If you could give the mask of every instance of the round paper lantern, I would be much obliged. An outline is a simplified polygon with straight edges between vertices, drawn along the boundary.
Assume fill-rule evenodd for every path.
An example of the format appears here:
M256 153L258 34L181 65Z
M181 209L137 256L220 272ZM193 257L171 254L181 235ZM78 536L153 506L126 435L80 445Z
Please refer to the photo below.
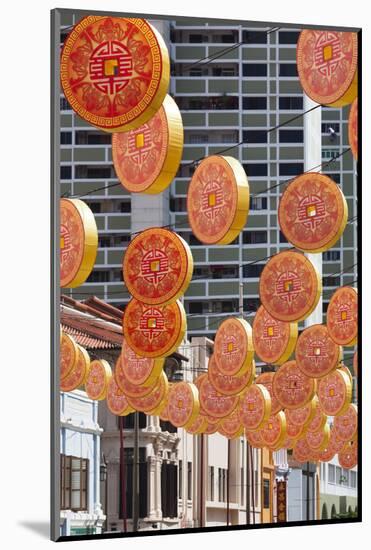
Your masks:
M339 439L335 431L332 426L332 428L330 434L330 441L329 446L333 449L335 454L336 454L342 451L346 445L347 442L342 441L344 440Z
M334 433L338 439L344 441L348 441L353 440L356 436L357 432L358 420L358 413L357 406L351 403L348 408L344 414L336 416L334 419L333 427Z
M311 450L307 443L305 438L303 439L299 439L295 444L293 448L293 458L297 461L301 463L302 463L306 462L310 460L312 451Z
M193 259L191 251L187 243L173 231L158 227L154 227L141 232L130 243L124 255L123 264L123 277L129 293L136 299L149 305L163 305L171 303L184 294L191 280L193 271Z
M335 343L330 336L326 325L316 324L305 329L298 338L295 354L296 362L297 366L306 376L314 378L320 378L326 375L333 370L339 365L341 354L341 347Z
M124 188L131 192L151 194L159 193L165 190L172 181L178 169L182 155L183 147L183 128L181 114L174 100L167 94L161 107L150 120L138 128L127 132L114 133L112 137L112 155L114 167L117 175Z
M296 440L304 436L306 432L306 428L304 425L300 425L296 424L289 420L288 415L287 417L286 411L284 411L286 416L286 436L292 440Z
M340 466L346 469L351 469L356 467L358 462L358 446L356 442L348 442L344 449L338 453L338 458Z
M286 437L286 419L284 411L280 411L276 414L271 416L261 430L262 439L264 443L270 447L278 447L282 444Z
M117 384L114 375L110 380L108 384L107 393L107 404L108 408L114 415L121 416L125 416L135 411L129 404L127 398Z
M216 391L216 390L207 377L202 379L199 388L199 396L201 411L214 418L225 418L235 409L239 401L239 397L234 395L230 396L223 395Z
M75 364L69 374L62 379L61 378L60 387L61 391L68 392L72 391L85 383L86 378L89 371L90 363L90 358L86 350L81 346L77 344L78 352L78 358Z
M312 421L316 413L318 406L318 399L315 395L312 400L308 403L302 407L294 409L289 409L285 410L286 417L288 422L295 424L299 426L307 427Z
M159 375L153 382L150 386L149 384L144 385L132 384L127 377L123 368L123 362L121 357L119 357L116 363L114 374L116 381L119 387L126 396L135 398L138 397L143 397L151 393L154 389L158 383L162 372L162 368Z
M327 422L327 418L326 414L324 414L320 406L318 401L317 400L317 405L316 407L314 416L310 423L308 423L307 427L307 431L311 433L320 431L323 429Z
M356 350L353 357L353 366L354 374L357 378L358 376L358 350Z
M208 422L206 417L200 414L198 414L195 419L191 424L186 426L185 428L187 432L193 435L198 435L202 433L204 433L205 430L208 426Z
M164 358L158 358L154 359L137 355L129 346L125 339L123 340L121 356L116 366L116 377L120 379L122 374L129 384L136 386L152 387L157 381L161 373L164 363ZM120 385L120 380L118 382Z
M246 430L251 431L256 431L263 427L271 415L272 408L270 395L266 387L261 384L256 383L251 386L248 389L241 397L238 410L239 412L239 417Z
M98 232L94 216L89 207L82 201L78 199L66 199L62 198L60 202L60 284L62 288L74 288L79 286L84 283L90 274L94 266L96 258L98 245Z
M108 385L109 382L112 377L112 373L111 368L109 364L106 360L102 359L96 359L90 363L90 367L88 373L85 384L85 389L88 397L93 400L102 400L106 398Z
M169 420L174 427L186 427L193 424L199 412L200 406L199 407L198 389L194 384L184 381L182 382L174 383L169 391L168 400L168 410Z
M261 430L251 431L246 430L245 433L246 438L248 442L252 447L256 448L260 448L264 447L264 443L262 439Z
M271 415L275 414L283 408L281 404L276 397L273 391L273 387L272 386L275 373L273 372L266 372L261 374L256 378L255 383L263 385L268 391L271 399Z
M273 385L272 383L273 392L283 408L294 409L302 407L308 403L313 399L316 389L314 380L306 376L297 366L295 361L290 361L279 367L273 378Z
M207 435L211 435L217 432L220 424L220 420L215 419L215 423L214 421L211 421L211 417L206 417L207 424L203 431L204 434Z
M60 71L62 88L66 98L76 113L87 122L107 132L127 131L140 126L146 122L157 112L164 100L169 84L169 55L164 41L160 34L144 19L103 16L86 16L76 25L68 36L64 44L61 55Z
M249 210L249 186L245 171L239 161L231 157L213 155L203 159L197 168L188 187L187 202L188 219L193 232L197 239L206 245L219 244L230 244L239 234L245 225Z
M229 439L234 439L243 435L244 431L244 427L241 422L239 412L237 408L226 418L221 420L221 422L218 428L219 433Z
M348 136L349 142L353 156L357 161L358 157L358 99L356 98L353 102L350 109L348 124Z
M162 371L158 381L150 393L142 397L133 397L127 396L129 404L134 410L154 415L158 414L157 409L163 410L167 403L163 401L167 398L168 390L168 380L166 375L164 371Z
M279 320L289 322L302 320L309 316L318 304L322 289L321 280L315 267L307 257L300 253L292 251L286 251L277 254L268 261L263 270L260 277L259 289L260 299L263 305L273 317Z
M280 227L287 240L297 248L309 252L324 252L333 246L340 238L345 228L348 217L348 209L346 200L339 186L329 177L319 173L309 172L296 177L286 188L282 195L279 203L278 216Z
M351 400L351 384L347 375L342 371L337 369L325 377L319 380L317 392L318 394L320 406L323 412L329 416L333 416L342 415L347 409Z
M285 449L293 449L294 445L295 446L297 439L292 439L288 437L286 437L282 444L282 448Z
M69 335L65 333L62 333L62 338L60 346L60 379L62 380L66 378L72 371L76 364L78 360L79 354L78 347L74 339Z
M254 352L251 327L248 322L241 318L231 317L222 322L216 333L214 347L214 355L217 366L220 372L225 375L234 376L242 376L251 371Z
M251 384L255 377L255 363L253 360L248 371L243 376L237 376L223 375L218 368L213 354L209 359L208 368L208 377L210 382L218 392L224 395L239 395Z
M358 321L358 296L357 289L345 286L338 289L332 296L329 303L327 311L327 327L331 338L338 344L342 346L352 346L357 343Z
M342 32L331 30L317 30L311 29L301 31L297 45L297 66L300 82L306 94L314 101L321 104L336 107L341 107L352 102L357 94L357 65L358 61L357 48L357 33Z
M186 326L186 317L183 305L178 301L172 303L164 306L153 306L145 304L133 298L125 308L123 320L123 330L125 339L134 352L144 357L157 358L169 356L178 348L184 337Z
M330 429L328 424L325 424L321 430L314 432L307 432L305 438L307 443L311 450L318 451L323 451L328 446L330 437Z
M319 452L319 460L322 462L327 462L331 461L335 457L336 453L331 443L331 430L330 433L330 437L329 442L326 447Z
M168 392L166 398L166 402L159 415L159 418L164 421L169 421L168 410L168 398L170 390L173 384L172 382L168 382Z
M256 313L253 323L252 333L255 352L262 361L269 364L274 364L278 365L282 364L288 360L295 349L298 333L298 328L297 323L289 323L280 321L271 316L264 306L260 306Z

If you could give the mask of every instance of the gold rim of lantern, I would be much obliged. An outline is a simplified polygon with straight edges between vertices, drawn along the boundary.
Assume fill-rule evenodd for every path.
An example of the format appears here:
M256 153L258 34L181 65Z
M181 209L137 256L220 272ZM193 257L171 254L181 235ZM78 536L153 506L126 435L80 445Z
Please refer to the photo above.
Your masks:
M254 383L243 393L241 397L238 405L238 409L241 421L247 431L251 432L255 432L260 430L266 423L270 417L272 413L272 401L271 396L267 388L263 385L258 383ZM244 422L244 417L251 417L252 408L248 406L245 412L242 410L245 406L244 400L249 398L249 394L253 392L258 392L260 403L263 409L261 414L257 419L255 424L247 426L247 422Z
M76 343L78 350L78 358L75 364L69 374L61 380L60 385L61 391L67 392L72 391L85 384L86 379L89 371L90 363L90 358L88 353L85 348Z
M286 415L290 422L297 425L302 426L307 429L307 428L311 423L315 416L317 409L319 405L317 395L315 395L311 401L302 407L298 407L297 409L286 409ZM306 413L307 413L305 420L301 423L298 423L295 418L295 414L297 410L301 410L303 409L307 409Z
M91 362L88 374L85 383L85 390L87 394L90 399L100 401L105 399L107 394L107 390L108 384L112 376L112 370L107 360L101 359L96 359ZM100 371L97 375L101 377L100 384L101 382L101 387L100 391L96 394L92 393L89 387L90 383L90 376L92 376L92 371L95 366L99 366ZM98 381L94 380L91 382L96 385Z
M339 369L334 370L330 374L323 378L319 380L317 392L320 406L324 413L330 416L335 416L342 415L347 409L351 401L351 393L352 385L347 374L343 371ZM330 377L337 377L337 385L342 387L342 394L341 401L337 408L329 408L325 403L323 392L325 392L328 384L329 384ZM328 397L334 397L329 395Z
M129 383L135 386L141 386L150 387L154 386L159 377L164 366L165 360L164 358L149 358L140 356L133 351L124 338L122 348L119 358L120 363L116 363L116 366L119 365L119 370L122 372ZM148 367L148 372L144 375L140 377L139 381L131 376L128 362L131 358L124 358L124 351L134 356L135 360L151 363L153 365Z
M165 372L162 370L158 381L150 393L145 396L141 397L128 397L128 401L131 407L132 407L137 411L143 412L147 414L154 415L158 415L166 405L167 398L169 387L169 383ZM154 403L150 400L154 398Z
M252 363L254 356L254 351L252 335L252 329L250 325L245 319L237 317L231 317L223 321L216 332L213 357L214 357L219 371L224 375L235 376L242 376L252 369ZM233 349L234 341L225 343L222 338L232 337L238 340L237 344L243 345L242 354L236 357L236 350ZM227 343L230 367L226 367L225 355L224 351ZM232 348L230 352L229 349L230 344ZM237 352L238 354L238 345Z
M266 423L261 429L261 433L263 442L267 445L273 447L278 447L282 445L286 438L286 417L284 411L280 411L269 418ZM279 429L278 435L276 439L271 443L268 441L266 436L267 430L270 430L270 423L276 421L274 420L278 419Z
M61 381L65 379L72 371L77 362L79 357L79 353L78 346L76 342L73 337L63 331L62 336L60 350L60 377ZM70 357L66 365L66 353L68 353Z
M351 347L357 344L358 330L358 291L356 287L344 286L336 290L334 294L331 297L328 307L326 317L326 322L329 333L334 342L344 347ZM337 330L334 329L334 319L338 314L338 310L333 311L338 303L338 301L342 299L342 296L348 294L355 303L355 308L353 303L353 308L355 312L353 319L351 319L351 330L349 335L340 337ZM345 310L342 310L340 314L341 316Z
M256 355L264 362L269 364L280 365L286 362L291 356L295 349L298 336L298 322L285 322L274 318L263 305L261 305L255 315L252 327L253 344ZM260 323L263 315L269 316L273 323L280 325L285 325L286 329L286 334L283 336L281 331L279 339L281 343L282 335L284 338L285 345L281 347L281 354L272 357L264 354L265 353L259 343L263 340L258 338L258 330L257 323ZM273 326L269 327L274 330L274 326Z
M169 422L176 427L181 427L186 429L193 424L199 413L200 409L198 390L195 384L186 381L182 381L173 384L173 385L169 391L168 400L168 407ZM188 410L185 411L185 418L180 423L173 413L172 402L173 400L178 401L176 408L181 409L184 403L179 404L179 396L176 394L183 389L188 394L189 404Z
M327 448L329 443L330 435L330 426L326 423L321 429L316 432L308 432L305 436L306 441L308 445L311 450L320 452ZM315 437L314 433L323 436L319 441L314 440L319 444L314 445L313 438Z
M112 376L108 383L106 401L107 399L107 406L111 413L117 416L126 416L135 411L128 402L127 398L124 393L120 388L117 383L114 376ZM122 402L120 409L115 406L115 401Z
M318 379L327 375L337 367L342 356L342 348L332 340L326 325L320 324L315 324L305 328L300 335L297 342L295 354L296 365L306 376ZM319 360L324 359L325 366L318 370Z

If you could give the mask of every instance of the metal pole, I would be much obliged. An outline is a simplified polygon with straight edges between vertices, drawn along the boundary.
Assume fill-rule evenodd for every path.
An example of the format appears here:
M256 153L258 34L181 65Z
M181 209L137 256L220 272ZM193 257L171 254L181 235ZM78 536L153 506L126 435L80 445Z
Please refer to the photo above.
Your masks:
M135 411L134 416L134 445L133 468L133 531L136 532L138 531L139 512L139 415L138 411Z
M200 452L200 503L200 527L204 527L204 519L203 515L204 507L204 435L205 434L201 433L200 438L200 443L201 447Z
M249 446L250 452L251 475L251 484L252 498L253 518L253 524L255 524L255 491L254 468L253 451L251 446Z
M230 439L228 439L227 452L227 526L229 526L230 518L229 519L230 514L229 499L230 498L229 493L229 481L230 461Z
M307 492L306 499L306 520L308 521L310 520L309 505L309 489L310 485L309 480L309 460L307 463L307 472L306 488Z
M123 522L123 528L124 532L127 532L126 504L126 488L125 465L124 445L123 424L123 418L121 415L119 418L120 440L120 467L121 489L121 501L120 503Z
M251 473L250 452L249 453L250 446L249 444L246 440L246 524L250 524L251 523L250 512L250 506L251 508L250 499L250 481Z

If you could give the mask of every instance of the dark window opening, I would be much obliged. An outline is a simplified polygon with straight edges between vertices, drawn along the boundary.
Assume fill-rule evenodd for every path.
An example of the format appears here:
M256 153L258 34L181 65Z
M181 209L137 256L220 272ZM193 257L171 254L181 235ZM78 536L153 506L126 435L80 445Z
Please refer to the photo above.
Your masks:
M244 43L249 44L266 44L267 42L267 33L264 31L258 31L252 30L254 31L243 31L242 35L242 39Z
M298 76L296 63L280 63L279 68L279 76L286 77L296 77Z
M298 175L302 173L303 173L304 168L304 164L302 163L280 163L279 166L279 175L282 176L291 176Z
M267 243L267 231L244 231L243 234L243 243L246 244L256 244Z
M250 64L245 63L244 65L243 63L243 76L246 76L263 77L267 76L267 65L265 64L260 64L248 63Z
M252 177L256 176L258 177L267 176L268 170L268 164L266 163L250 163L248 164L244 164L243 166L248 177Z
M279 109L284 110L302 110L303 108L303 97L301 96L293 96L289 97L279 97Z
M60 179L63 180L68 180L72 179L72 167L70 166L61 166L60 169Z
M243 133L243 141L247 143L267 143L267 135L268 137L267 131L261 130L244 130Z
M265 509L270 508L270 480L268 479L264 479L263 482L263 506Z
M61 131L60 136L60 141L61 145L67 145L72 144L72 132L65 131Z
M280 130L279 133L279 139L280 143L303 143L304 140L303 135L303 130Z
M68 456L61 454L60 487L60 506L61 510L84 511L88 510L88 482L89 460L78 457Z
M122 481L121 470L119 470L119 519L123 519L123 512L126 507L126 518L132 518L133 516L132 500L133 490L133 448L123 448L124 454L123 460L124 462L124 472L126 489L125 494L125 503L122 498ZM139 451L139 517L143 518L148 516L147 506L148 480L148 469L146 455L146 449L140 446Z
M279 34L279 44L296 44L300 33L297 31L280 31Z
M258 96L259 97L252 97L248 96L250 97L243 97L243 109L246 110L266 110L267 106L267 98Z

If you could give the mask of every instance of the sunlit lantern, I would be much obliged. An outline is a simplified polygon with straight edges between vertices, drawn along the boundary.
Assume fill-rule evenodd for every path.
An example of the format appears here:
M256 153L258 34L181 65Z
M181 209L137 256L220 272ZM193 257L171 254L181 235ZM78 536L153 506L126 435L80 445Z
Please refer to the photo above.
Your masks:
M61 378L60 387L61 391L68 392L78 388L85 383L87 375L89 371L90 363L90 358L88 352L81 346L77 344L78 352L78 358L75 364L69 374L62 379Z
M307 432L317 432L323 429L327 422L327 417L322 410L318 400L316 402L316 407L314 416L307 426Z
M69 335L63 332L62 331L62 335L60 349L60 379L62 380L66 378L72 371L78 361L79 353L77 344L73 338Z
M217 366L220 372L225 375L237 376L241 376L250 371L254 355L254 351L251 327L248 322L241 318L236 318L232 317L223 321L216 332L214 350L214 355Z
M327 311L327 327L331 338L338 344L342 346L352 346L357 343L358 323L358 296L357 289L345 286L338 289L332 296L329 303Z
M188 189L187 202L188 219L193 232L197 239L205 244L230 244L239 234L246 223L249 210L249 186L245 171L240 163L235 158L214 155L208 157L201 161L194 174Z
M358 460L358 447L357 442L349 442L338 454L339 465L346 469L351 469L357 466Z
M297 461L301 463L303 463L309 461L312 452L305 438L303 439L299 439L295 444L293 448L293 458Z
M116 377L121 378L121 373L128 382L132 385L149 387L154 385L160 376L164 363L164 358L154 359L137 355L129 346L124 338L122 346L122 350L119 361L117 362L115 372Z
M239 396L227 396L219 393L210 382L207 376L202 379L199 385L199 396L201 411L201 413L205 413L214 418L218 419L227 417L236 407L239 401Z
M339 365L341 354L341 348L331 339L326 325L316 324L305 329L299 337L296 348L295 355L297 367L307 376L314 378L320 378L326 375L333 370Z
M322 451L327 448L330 438L330 429L328 424L325 424L321 429L315 432L307 432L305 436L306 441L311 450L318 451Z
M108 386L110 380L112 376L111 368L109 364L106 360L102 359L97 359L91 362L88 374L86 380L85 385L85 389L87 394L90 399L97 400L102 400L106 398Z
M245 436L250 445L255 448L260 448L264 447L264 443L262 439L261 432L260 430L252 431L245 430Z
M153 117L164 101L168 89L170 76L168 51L161 35L145 19L99 16L89 16L83 18L73 29L66 39L61 54L60 73L63 92L70 105L81 118L102 130L109 132L127 131L139 127Z
M130 406L137 411L140 411L149 414L157 415L161 413L162 409L166 406L168 390L168 380L166 375L163 370L157 383L151 392L147 395L143 397L131 397L127 396L128 401Z
M309 252L323 252L334 246L343 233L348 219L348 209L346 200L339 186L329 177L320 173L310 172L296 177L287 187L283 193L279 202L278 217L280 227L287 240L297 248Z
M263 270L260 277L259 289L260 299L266 310L275 318L279 320L289 322L302 320L309 316L317 305L321 294L322 288L321 280L317 270L309 259L303 254L293 251L285 251L275 255L268 261Z
M185 429L193 424L199 413L200 407L199 402L198 389L193 383L182 381L183 382L174 383L169 391L168 402L168 412L169 420L174 427L184 427Z
M273 379L276 372L264 372L257 377L254 384L260 384L264 386L268 390L271 400L271 414L273 415L277 413L277 412L283 408L280 402L276 397L273 391Z
M348 126L348 138L351 149L353 155L356 160L358 159L358 99L356 98L352 103L349 115Z
M193 271L193 257L189 246L182 238L172 231L158 227L154 227L141 232L130 243L124 255L123 264L123 278L129 292L138 300L151 305L163 305L173 302L178 298L183 295L191 280Z
M208 379L218 392L224 395L237 395L244 391L253 381L255 377L255 362L252 361L248 371L243 376L226 375L222 374L219 370L214 355L212 355L209 360L208 367Z
M78 199L61 199L60 204L60 284L62 288L74 288L79 286L84 283L90 274L94 266L96 258L98 245L98 231L94 216L89 207L82 201Z
M352 440L356 437L358 424L358 412L356 404L350 404L347 410L341 415L335 416L333 426L334 432L337 438L345 442Z
M121 416L125 416L135 411L129 404L126 396L119 387L116 382L115 377L112 377L108 383L107 394L107 404L108 408L114 415Z
M288 422L295 424L299 426L307 427L312 421L316 413L318 406L318 397L314 396L312 400L308 403L302 407L294 409L288 409L285 411Z
M317 392L319 400L320 406L324 413L331 416L341 415L346 412L351 400L351 383L346 373L339 369L337 369L325 377L319 380Z
M253 344L255 352L262 361L269 364L275 364L280 365L287 361L291 356L295 348L298 334L298 324L293 322L289 323L280 321L271 316L264 306L260 306L255 315L252 328Z
M284 408L291 409L302 407L314 398L315 390L315 381L304 374L297 366L296 361L290 361L279 367L274 376L272 386L273 392L278 400Z
M193 435L197 435L203 433L207 430L209 424L207 419L204 415L200 414L198 414L193 422L190 424L185 428L187 432Z
M282 444L286 437L286 419L284 411L280 411L276 414L271 416L261 430L262 439L265 444L270 447L278 447Z
M287 414L289 411L288 409L287 411L283 411L285 412L286 420L286 436L292 440L293 442L301 437L303 437L306 433L306 427L303 425L299 425L292 422L289 418Z
M116 363L114 374L117 383L119 387L126 396L131 397L143 397L151 393L157 384L160 376L162 372L162 368L161 368L157 377L152 379L151 383L141 384L133 384L129 379L126 374L126 370L124 367L124 362L122 361L122 357L119 357Z
M135 130L114 133L112 137L112 155L114 167L119 180L128 191L135 193L155 194L164 191L172 181L179 167L183 149L183 128L181 114L174 100L167 94L161 107L150 120Z
M266 387L260 384L254 384L248 388L248 389L241 397L238 409L240 419L247 431L255 431L261 429L265 424L272 413L271 397Z
M241 422L238 409L236 409L226 418L221 420L221 422L218 428L218 432L225 437L229 439L234 439L239 437L243 435L244 431L244 426Z
M341 32L333 30L319 30L310 29L301 31L297 46L297 65L300 82L306 94L314 101L321 104L336 107L341 107L352 102L357 95L357 65L358 61L357 48L357 34L350 32Z

